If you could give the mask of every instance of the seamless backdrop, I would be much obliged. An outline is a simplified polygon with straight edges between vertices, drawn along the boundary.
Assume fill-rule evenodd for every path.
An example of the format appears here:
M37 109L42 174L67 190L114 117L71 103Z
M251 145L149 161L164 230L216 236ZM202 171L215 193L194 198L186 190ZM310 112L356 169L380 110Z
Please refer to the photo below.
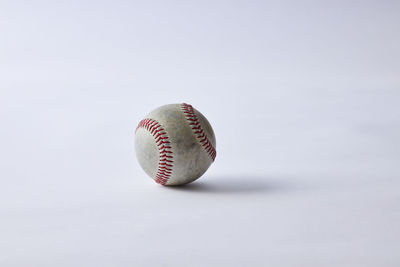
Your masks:
M400 133L400 6L398 1L0 1L0 263L1 267L92 266L360 266L398 267L400 263L400 195L399 191ZM133 134L136 125L149 111L163 104L189 102L207 117L215 130L217 142L217 160L204 176L189 186L178 188L168 188L157 185L141 170L134 153Z

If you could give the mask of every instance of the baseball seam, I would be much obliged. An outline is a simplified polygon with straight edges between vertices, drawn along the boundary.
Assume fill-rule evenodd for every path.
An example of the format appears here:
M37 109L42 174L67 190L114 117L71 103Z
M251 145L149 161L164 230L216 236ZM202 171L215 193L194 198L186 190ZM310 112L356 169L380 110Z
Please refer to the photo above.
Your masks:
M195 113L194 112L193 107L189 104L183 103L181 106L187 120L195 135L197 139L210 157L211 157L212 161L214 161L216 157L216 150L210 141L202 128L200 123Z
M156 182L162 185L165 185L171 176L173 167L173 153L171 150L171 145L168 137L166 132L159 122L149 118L144 120L140 121L135 131L136 132L139 128L143 128L153 135L159 150L159 157L158 170L155 179Z

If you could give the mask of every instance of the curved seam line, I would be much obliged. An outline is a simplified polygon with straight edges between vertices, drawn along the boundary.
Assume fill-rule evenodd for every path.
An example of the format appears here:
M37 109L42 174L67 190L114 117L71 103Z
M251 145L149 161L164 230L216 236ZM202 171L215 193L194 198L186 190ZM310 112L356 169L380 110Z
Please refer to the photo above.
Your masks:
M181 106L187 120L188 121L191 128L197 139L210 157L211 157L212 161L214 161L216 157L216 150L215 148L210 141L204 131L197 117L194 112L193 108L190 104L183 103Z
M142 128L146 130L151 134L152 134L155 140L158 147L159 153L159 159L158 168L155 181L161 185L165 185L171 176L173 167L173 153L171 150L171 144L168 137L166 132L159 122L149 118L140 121L135 131L135 135L139 128Z

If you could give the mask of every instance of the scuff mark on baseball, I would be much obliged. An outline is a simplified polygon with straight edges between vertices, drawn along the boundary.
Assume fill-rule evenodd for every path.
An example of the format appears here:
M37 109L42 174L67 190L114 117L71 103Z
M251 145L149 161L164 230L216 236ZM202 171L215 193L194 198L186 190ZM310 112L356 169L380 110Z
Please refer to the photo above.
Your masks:
M138 125L135 132L135 151L140 165L147 174L158 183L164 185L183 185L194 181L204 174L215 159L216 155L216 143L214 131L206 118L198 111L189 104L184 103L182 104L170 104L159 107L148 114Z

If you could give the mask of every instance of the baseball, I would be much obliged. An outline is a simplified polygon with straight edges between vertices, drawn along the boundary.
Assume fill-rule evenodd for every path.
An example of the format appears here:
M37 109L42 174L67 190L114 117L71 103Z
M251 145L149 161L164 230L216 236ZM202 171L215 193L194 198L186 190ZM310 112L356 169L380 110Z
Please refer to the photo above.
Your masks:
M216 142L213 130L207 119L198 111L190 105L184 103L182 104L171 104L162 106L149 113L138 125L135 132L135 148L138 161L145 172L158 183L162 185L183 185L194 181L204 174L215 159L216 155Z

